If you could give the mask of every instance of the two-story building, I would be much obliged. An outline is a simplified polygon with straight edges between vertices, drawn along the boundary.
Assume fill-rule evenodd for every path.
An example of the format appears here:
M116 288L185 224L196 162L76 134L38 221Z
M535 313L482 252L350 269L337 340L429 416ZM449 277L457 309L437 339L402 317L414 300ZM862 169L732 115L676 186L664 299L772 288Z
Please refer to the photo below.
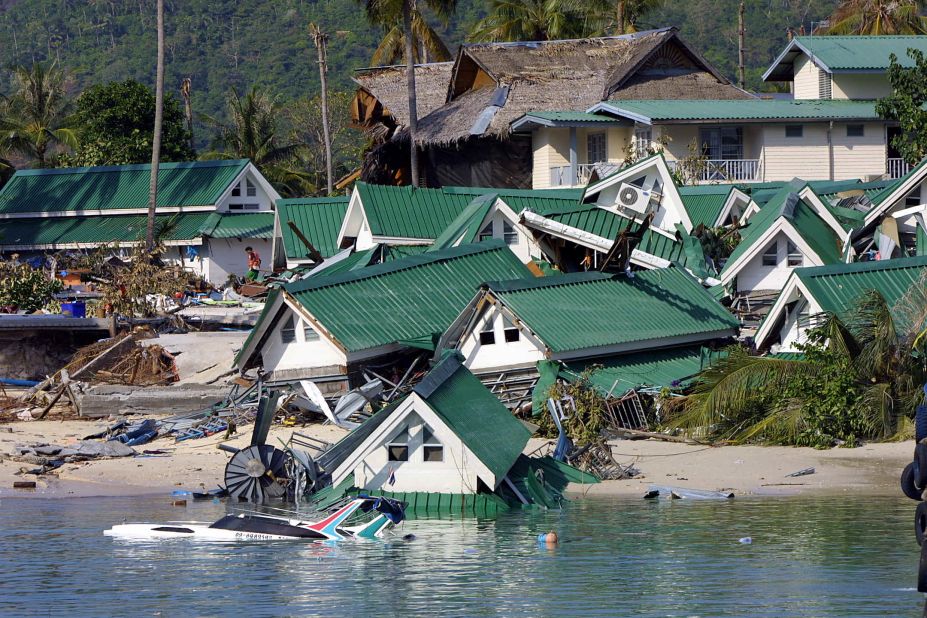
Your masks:
M624 161L661 150L668 161L698 182L750 182L787 181L794 177L836 180L903 176L909 169L891 143L899 131L897 123L881 119L875 111L876 101L891 91L886 74L892 53L908 67L913 63L906 55L908 47L927 52L927 36L837 37L794 37L763 76L766 81L790 83L791 96L768 95L746 100L703 98L610 97L584 109L539 107L512 121L512 132L531 137L533 154L532 187L541 188L584 185L596 164L620 165Z

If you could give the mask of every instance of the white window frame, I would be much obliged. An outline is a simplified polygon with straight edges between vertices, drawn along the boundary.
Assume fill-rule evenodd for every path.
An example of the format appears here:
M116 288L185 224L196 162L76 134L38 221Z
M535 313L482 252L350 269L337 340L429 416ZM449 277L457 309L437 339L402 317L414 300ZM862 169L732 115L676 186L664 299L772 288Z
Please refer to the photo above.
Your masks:
M515 246L519 245L519 235L517 229L510 223L506 220L502 220L503 240L509 246Z
M245 179L246 195L248 197L257 197L257 189L256 184L252 183L250 179Z
M283 323L282 323L280 331L280 342L285 345L296 342L296 327L295 320L293 315L289 315Z
M803 131L804 125L800 124L786 124L784 130L784 135L786 139L803 139ZM797 128L798 130L798 135L790 135L789 133L791 128L793 131Z
M478 242L483 242L489 240L493 238L493 221L489 221L478 234Z
M390 462L395 462L400 463L409 461L410 452L409 427L405 426L386 444L387 454L387 460ZM392 448L394 447L405 448L405 458L401 459L393 458ZM405 442L399 439L404 435L405 437Z
M426 424L422 426L422 459L424 463L440 463L444 461L444 446L437 438L432 430ZM440 459L428 459L429 452L435 452L440 453Z
M804 257L795 244L787 240L786 243L787 266L792 267L802 267L804 264Z
M319 333L307 322L303 321L303 336L305 342L310 342L319 341L321 338Z
M639 157L644 156L650 148L653 141L652 136L652 127L648 126L636 126L634 132L634 154Z
M503 316L503 338L506 343L513 343L520 340L520 331L518 327L510 321L507 317Z
M603 131L598 132L588 132L586 138L587 154L587 163L590 164L598 163L607 161L607 133Z
M777 267L779 262L778 240L776 240L764 251L761 257L761 265L765 267ZM768 263L769 257L773 257L773 263Z
M480 346L496 345L496 341L494 325L494 321L490 320L484 327L483 329L478 332L478 339Z

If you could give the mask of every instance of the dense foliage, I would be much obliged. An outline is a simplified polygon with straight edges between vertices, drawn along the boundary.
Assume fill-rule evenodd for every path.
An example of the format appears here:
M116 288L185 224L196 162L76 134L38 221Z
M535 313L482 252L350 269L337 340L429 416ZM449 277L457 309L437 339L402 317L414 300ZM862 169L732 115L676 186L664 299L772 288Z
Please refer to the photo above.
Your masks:
M62 282L41 269L35 269L27 264L11 260L0 262L0 307L30 312L45 308L54 302L54 294L62 289Z
M927 375L925 342L927 329L927 279L913 285L907 295L892 308L875 290L862 295L844 321L833 315L816 316L821 323L809 331L807 343L801 347L805 357L798 359L753 356L743 348L733 348L728 356L702 373L692 393L669 406L670 425L690 433L726 440L826 447L836 444L854 444L863 439L885 439L898 432L904 418L913 418L915 407L924 400L923 385Z
M155 111L155 96L149 88L133 80L91 86L77 98L74 122L79 138L77 147L72 155L64 158L62 164L83 166L151 163L151 140ZM161 151L161 162L185 161L195 159L195 153L190 145L190 137L183 112L177 99L170 92L164 99Z
M907 53L915 62L915 66L908 68L901 66L893 53L887 76L892 87L892 94L876 103L876 111L881 117L898 121L901 127L901 133L893 139L892 144L907 162L913 165L919 162L927 153L927 111L923 108L927 100L927 60L921 50L911 49Z
M166 90L177 93L183 77L192 77L194 112L214 116L223 112L225 94L233 87L243 92L256 84L289 100L317 94L319 80L313 45L307 33L308 22L315 22L331 35L328 51L330 88L343 91L352 89L351 70L367 65L385 34L383 27L371 26L356 3L344 0L255 0L246 4L228 0L190 0L167 3ZM32 65L33 60L56 60L62 68L75 76L74 94L90 85L132 79L153 86L155 66L154 0L111 0L105 3L68 0L34 0L9 3L0 15L0 41L7 63ZM737 0L666 0L661 6L636 18L637 29L671 25L680 26L683 35L727 76L735 77L737 58ZM758 77L786 42L786 27L800 28L829 15L838 3L833 0L748 0L746 16L748 87L761 87ZM428 12L425 16L452 52L468 35L476 22L487 15L492 3L486 0L460 0L446 27ZM1 76L0 93L11 90L9 76ZM202 145L208 137L197 132L197 143Z

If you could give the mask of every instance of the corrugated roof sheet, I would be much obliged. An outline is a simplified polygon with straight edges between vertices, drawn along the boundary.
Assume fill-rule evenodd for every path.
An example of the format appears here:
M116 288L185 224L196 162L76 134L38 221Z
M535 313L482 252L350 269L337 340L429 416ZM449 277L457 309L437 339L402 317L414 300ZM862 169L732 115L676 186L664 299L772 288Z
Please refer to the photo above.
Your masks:
M608 104L617 110L626 112L647 122L655 122L699 120L813 120L846 119L878 119L875 109L875 101L843 100L808 100L755 99L751 100L629 100L613 101Z
M432 378L447 374L438 386L425 397L426 402L445 423L462 441L493 473L498 481L504 477L526 446L531 433L469 370L462 366L457 358L450 356L440 362L416 388L416 392Z
M203 230L204 234L210 237L222 239L241 238L249 238L268 239L273 238L274 226L274 212L257 212L240 214L214 213L215 223L214 227L208 224Z
M532 278L530 272L502 241L494 240L431 253L412 256L331 277L321 276L286 285L284 289L306 308L349 352L362 350L405 340L419 339L443 333L460 312L472 299L481 284L488 280Z
M678 187L678 190L693 226L704 225L708 227L713 227L721 212L727 199L734 187L733 185L702 185Z
M144 240L148 218L144 215L121 215L119 216L27 218L0 220L0 246L7 250L14 249L54 249L77 245L94 246L119 243L124 244ZM162 237L166 241L179 241L199 239L202 235L202 229L212 214L211 213L185 213L173 215L160 215L156 217L156 228L171 223L170 231Z
M913 67L915 62L907 56L907 49L914 48L927 53L927 36L884 35L880 36L799 36L793 39L812 53L816 59L832 71L851 70L887 70L890 65L889 57L892 53L897 56L899 64L906 67Z
M341 197L283 199L276 202L276 210L279 220L285 254L287 259L294 260L306 259L307 249L288 224L291 220L301 232L325 258L331 257L338 252L337 239L348 205L349 199L346 195Z
M703 335L709 339L717 336L718 330L734 334L739 322L694 279L680 269L674 267L637 272L633 278L588 272L545 277L532 281L490 283L490 288L498 299L508 307L555 353L637 342L667 340L680 336Z
M843 319L850 312L859 298L870 290L876 290L882 295L890 306L895 305L907 292L927 271L927 256L919 256L880 261L839 264L820 267L795 269L795 273L824 311L833 312Z
M686 347L662 349L600 359L595 359L585 363L570 363L568 370L561 371L561 375L572 381L589 366L602 365L592 370L589 377L591 385L602 393L614 396L620 396L631 389L646 388L679 388L687 380L717 360L723 353L700 346L686 346Z
M18 170L0 192L0 214L125 209L143 209L148 207L151 164L35 170ZM174 163L164 163L159 166L157 207L185 207L214 205L247 164L249 160L226 160Z
M468 244L478 241L482 223L490 211L496 199L495 193L475 197L471 202L448 226L435 240L430 250L439 250L449 248L456 244Z

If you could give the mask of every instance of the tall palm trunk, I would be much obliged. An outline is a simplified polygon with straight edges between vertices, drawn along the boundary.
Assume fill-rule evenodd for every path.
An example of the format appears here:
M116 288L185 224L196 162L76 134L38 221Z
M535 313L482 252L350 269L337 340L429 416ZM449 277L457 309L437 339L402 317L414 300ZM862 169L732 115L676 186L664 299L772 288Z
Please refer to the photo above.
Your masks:
M402 7L405 42L405 54L407 78L407 82L409 117L411 181L413 187L419 187L419 176L417 142L417 105L414 66L414 46L412 26L412 13L414 0L403 0Z
M328 109L327 66L327 53L326 46L328 36L324 33L314 24L310 24L310 30L318 52L318 60L320 75L322 124L326 163L327 185L327 195L331 195L333 191L333 174L332 155Z
M157 0L157 56L155 115L152 144L152 155L150 187L146 233L146 248L150 253L154 248L154 227L156 211L158 174L159 170L164 88L164 0Z

